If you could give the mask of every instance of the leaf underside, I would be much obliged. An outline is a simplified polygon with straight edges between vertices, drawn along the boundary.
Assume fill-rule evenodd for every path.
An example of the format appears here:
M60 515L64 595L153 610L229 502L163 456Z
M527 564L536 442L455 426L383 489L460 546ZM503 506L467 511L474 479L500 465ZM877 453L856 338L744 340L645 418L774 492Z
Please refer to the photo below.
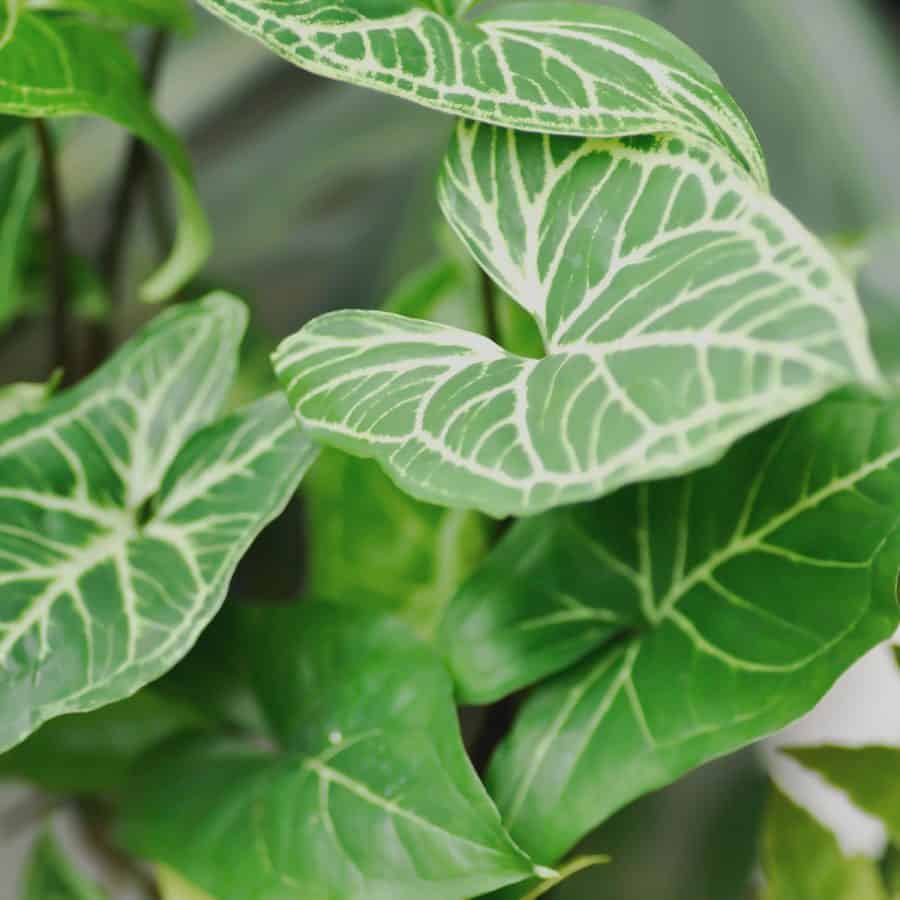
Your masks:
M629 488L594 504L558 511L517 524L492 559L451 602L441 639L464 700L485 702L576 664L534 691L490 765L488 783L512 835L526 848L556 860L584 834L630 800L671 781L691 767L773 731L807 711L854 660L893 632L899 622L896 589L900 557L900 403L845 392L744 439L718 464L687 477Z
M498 815L466 757L459 733L450 680L438 659L401 624L373 614L316 603L260 612L247 640L255 682L280 748L267 752L252 743L226 739L187 739L164 747L138 764L122 833L127 846L138 854L165 864L219 900L265 897L269 900L329 900L336 897L366 897L375 900L460 900L530 876L535 869L503 832Z
M625 484L685 472L714 461L734 440L779 416L813 402L841 382L878 379L854 289L827 251L792 217L723 154L675 138L605 141L530 135L462 121L445 161L439 192L444 213L484 268L537 321L547 349L544 359L519 358L474 333L385 313L345 310L320 317L283 343L275 357L276 370L303 427L320 440L378 460L399 485L421 499L452 506L477 508L496 516L524 515L606 494Z
M56 396L37 413L21 415L0 426L0 749L12 746L50 716L91 709L126 696L171 667L188 649L219 607L236 564L260 529L282 509L316 452L291 423L283 397L272 396L213 424L232 378L246 315L241 304L226 295L216 295L161 315L99 371L72 390Z

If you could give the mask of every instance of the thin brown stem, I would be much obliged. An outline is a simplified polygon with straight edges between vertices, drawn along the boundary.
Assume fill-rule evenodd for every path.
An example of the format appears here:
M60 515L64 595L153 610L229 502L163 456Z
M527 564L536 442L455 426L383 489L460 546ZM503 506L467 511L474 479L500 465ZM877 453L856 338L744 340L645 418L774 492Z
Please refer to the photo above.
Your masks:
M51 305L51 349L50 370L63 368L65 377L71 377L73 358L70 342L72 326L68 292L68 250L66 217L58 171L54 141L44 120L36 119L34 123L41 159L44 188L48 214L49 266Z

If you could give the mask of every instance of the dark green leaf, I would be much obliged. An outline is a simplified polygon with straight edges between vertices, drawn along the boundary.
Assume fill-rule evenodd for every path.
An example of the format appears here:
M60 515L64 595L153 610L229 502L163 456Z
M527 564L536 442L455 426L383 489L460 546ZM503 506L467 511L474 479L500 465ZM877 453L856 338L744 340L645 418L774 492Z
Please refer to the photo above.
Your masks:
M0 756L0 778L21 778L49 791L71 794L111 791L117 790L137 757L165 738L183 730L201 727L210 724L199 711L165 696L152 688L146 688L132 697L91 712L63 716L48 722L18 746Z
M534 549L510 578L493 563L451 609L450 656L464 696L491 698L585 656L580 664L533 692L491 765L488 781L511 833L527 849L557 858L585 833L631 799L671 781L691 767L777 729L808 710L852 662L892 633L898 622L896 589L900 552L900 403L846 392L741 441L719 464L688 477L634 487L593 505L522 523L507 540ZM573 554L558 533L560 516L577 540ZM538 628L540 642L527 634Z
M49 830L38 839L28 865L22 900L106 900L107 895L86 880L63 854Z
M399 623L374 615L321 604L305 604L282 610L260 610L247 636L259 693L281 748L274 750L236 741L207 739L177 742L148 757L138 768L124 830L125 843L138 854L165 864L219 900L362 897L378 900L457 900L526 878L535 868L508 838L462 747L449 678L433 654Z

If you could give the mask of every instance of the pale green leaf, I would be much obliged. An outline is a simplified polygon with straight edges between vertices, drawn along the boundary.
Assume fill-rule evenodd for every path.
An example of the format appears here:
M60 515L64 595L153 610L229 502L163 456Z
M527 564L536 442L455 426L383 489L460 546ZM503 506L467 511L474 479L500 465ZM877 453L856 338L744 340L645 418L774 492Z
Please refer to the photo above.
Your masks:
M846 793L855 805L883 822L895 843L900 844L900 748L880 746L852 747L834 746L814 747L786 747L781 750L804 766L819 773L833 785Z
M63 854L51 832L48 831L38 838L31 856L25 878L22 900L106 900L107 895L85 878Z
M881 883L876 863L862 856L848 858L844 856L834 835L823 826L808 812L778 790L774 789L763 838L763 863L767 884L762 900L887 900L887 895Z
M33 9L73 12L93 17L105 26L116 26L125 27L139 25L145 25L170 28L182 31L190 30L192 23L192 16L186 0L30 0L29 7Z
M668 137L610 142L532 135L461 122L445 163L440 190L444 212L481 263L539 325L548 354L541 360L516 356L477 334L381 312L343 311L320 316L282 344L275 357L276 371L303 426L319 440L379 461L402 488L423 500L483 510L494 515L525 514L604 495L625 484L684 472L714 461L734 440L779 416L808 404L843 382L878 379L854 287L834 259L798 222L723 154Z
M20 281L39 182L39 156L34 135L30 123L2 116L0 120L0 330L15 315L21 302Z
M582 836L632 799L670 782L690 768L776 730L810 709L845 669L895 630L900 619L896 593L900 556L900 403L844 392L742 440L718 464L689 476L630 488L600 502L519 523L497 562L508 565L511 547L519 547L524 557L512 574L491 564L451 606L452 627L443 634L463 698L487 699L533 681L569 663L581 662L535 690L526 701L513 729L491 761L488 783L515 840L556 860ZM560 551L567 539L574 541L574 551Z
M12 39L17 26L19 17L25 4L25 0L3 0L0 10L0 49L7 45Z
M210 725L201 712L149 687L126 699L88 713L79 713L60 717L47 722L23 742L0 756L0 779L23 779L48 791L69 794L115 791L119 789L135 760L160 741L182 731Z
M62 374L60 369L47 383L33 383L23 382L0 386L0 425L24 413L35 412L39 410L52 395Z
M535 868L509 839L462 746L449 677L434 655L401 624L373 614L316 603L280 610L260 610L246 637L259 694L279 742L279 750L261 749L259 743L205 739L176 742L147 757L138 765L122 830L125 843L134 853L166 865L219 900L283 900L364 897L370 900L457 900L529 877Z
M196 194L189 159L175 135L156 117L144 92L140 74L127 48L116 35L79 19L26 11L20 16L15 40L0 50L0 113L26 117L103 116L126 128L155 148L171 170L180 212L174 247L169 257L141 288L144 298L151 301L164 300L196 273L208 255L210 240L207 223Z
M446 112L523 130L607 137L644 133L677 133L695 137L701 144L725 147L764 186L767 178L761 150L748 122L710 67L685 45L654 23L623 10L564 2L502 3L469 22L458 17L470 4L422 0L200 0L205 7L297 65L315 73L394 94Z
M163 314L91 377L53 399L38 413L21 415L0 427L0 749L14 745L49 717L95 708L126 696L167 670L185 654L221 603L236 564L260 529L283 508L316 453L291 422L283 399L274 395L204 428L217 415L231 381L246 315L241 303L223 294Z
M214 900L206 892L201 890L184 879L172 869L164 865L156 865L157 886L162 900Z

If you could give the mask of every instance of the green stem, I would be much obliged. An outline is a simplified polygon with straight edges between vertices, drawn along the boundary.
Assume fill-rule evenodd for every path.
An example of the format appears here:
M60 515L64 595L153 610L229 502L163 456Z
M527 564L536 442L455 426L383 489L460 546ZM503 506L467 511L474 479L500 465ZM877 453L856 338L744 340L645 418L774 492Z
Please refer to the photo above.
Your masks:
M49 220L49 264L51 303L51 349L50 370L63 369L64 377L71 378L73 362L70 341L72 324L69 304L67 271L68 253L66 216L60 184L54 142L44 120L36 119L34 123L42 165L43 180Z

